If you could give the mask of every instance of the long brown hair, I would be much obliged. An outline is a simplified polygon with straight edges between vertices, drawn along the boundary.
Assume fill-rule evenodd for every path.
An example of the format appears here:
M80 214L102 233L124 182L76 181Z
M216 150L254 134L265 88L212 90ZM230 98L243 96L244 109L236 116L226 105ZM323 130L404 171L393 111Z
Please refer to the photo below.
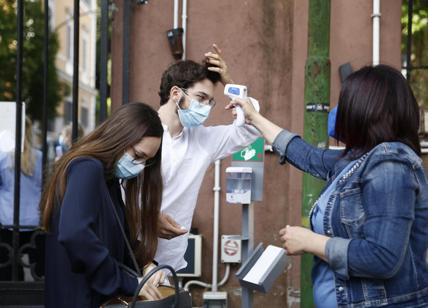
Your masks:
M33 139L32 122L30 118L26 116L25 121L24 144L22 153L21 164L21 172L25 175L29 176L33 176L36 160L33 147ZM11 152L11 163L10 168L14 169L14 152Z
M46 185L41 201L42 219L42 227L48 231L50 227L51 219L55 206L60 206L66 189L66 179L68 166L76 158L85 156L96 158L103 163L106 178L113 178L114 170L117 162L127 149L141 141L142 137L163 137L163 128L157 113L149 106L143 103L130 103L120 107L115 113L92 132L73 145L56 163L54 171ZM126 199L126 217L129 228L132 246L141 266L153 260L157 248L158 226L158 219L162 195L161 162L161 148L152 160L152 162L140 175L127 181L125 189Z

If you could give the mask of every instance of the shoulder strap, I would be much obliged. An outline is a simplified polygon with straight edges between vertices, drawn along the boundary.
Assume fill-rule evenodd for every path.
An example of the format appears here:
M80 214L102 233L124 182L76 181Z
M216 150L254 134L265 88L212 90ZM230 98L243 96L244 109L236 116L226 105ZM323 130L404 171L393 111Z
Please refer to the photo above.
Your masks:
M138 276L142 276L142 274L137 262L134 254L128 239L125 232L114 204L109 192L109 195L108 193L110 203L114 214L120 229L122 235L128 250L130 256L134 267Z

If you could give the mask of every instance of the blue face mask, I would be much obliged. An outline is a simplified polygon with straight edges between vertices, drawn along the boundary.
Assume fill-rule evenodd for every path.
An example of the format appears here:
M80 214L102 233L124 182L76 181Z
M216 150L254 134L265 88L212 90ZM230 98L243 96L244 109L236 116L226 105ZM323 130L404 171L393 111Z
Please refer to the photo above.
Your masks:
M330 110L330 111L328 115L328 135L331 137L336 139L336 135L335 128L337 112L337 106Z
M145 164L140 162L141 163L136 163L131 155L127 153L125 153L120 159L117 164L115 169L115 173L116 177L123 179L130 179L137 176L142 172L145 167Z
M178 109L178 114L181 124L185 127L195 127L201 125L208 117L211 110L211 106L202 104L198 102L198 101L194 99L190 99L190 106L186 109L181 109L177 103Z

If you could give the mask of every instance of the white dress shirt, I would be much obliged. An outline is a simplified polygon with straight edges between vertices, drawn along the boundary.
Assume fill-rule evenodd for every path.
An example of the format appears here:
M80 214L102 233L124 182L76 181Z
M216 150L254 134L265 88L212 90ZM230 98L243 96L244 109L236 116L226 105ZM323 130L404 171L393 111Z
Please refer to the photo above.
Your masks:
M246 147L258 138L260 134L254 127L246 125L239 127L232 124L206 127L202 126L191 128L185 128L178 136L172 137L164 124L164 130L162 148L162 161L163 193L161 211L169 215L179 224L188 230L190 230L199 190L206 171L210 164ZM187 264L184 259L184 255L187 248L188 233L169 240L159 239L155 260L160 264L167 264L178 270L185 268Z

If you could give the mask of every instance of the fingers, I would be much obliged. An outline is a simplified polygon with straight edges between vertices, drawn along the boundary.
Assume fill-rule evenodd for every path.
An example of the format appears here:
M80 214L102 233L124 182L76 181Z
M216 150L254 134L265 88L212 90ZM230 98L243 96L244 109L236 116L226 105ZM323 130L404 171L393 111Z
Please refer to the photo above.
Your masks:
M219 53L218 53L209 52L205 53L206 60L207 62L215 67L226 69L226 64L222 58L221 57Z
M222 60L221 56L218 53L208 52L204 54L208 61L211 63L211 61L222 61Z
M157 300L162 298L161 294L157 288L151 284L146 284L142 289L139 294L145 297L149 300Z
M169 215L165 214L165 217L167 221L168 222L174 227L178 228L182 227Z
M226 72L227 71L227 67L223 60L217 55L214 57L207 57L207 61L211 66L208 67L208 70L217 72L221 74ZM217 59L214 59L215 58Z
M290 225L286 225L286 227L281 229L279 232L280 235L285 235L287 231L290 227Z
M214 50L217 54L221 54L222 52L220 48L214 43L212 46Z
M158 284L163 284L166 278L166 276L165 272L161 271L159 273L159 280Z
M175 235L178 235L186 233L187 231L184 227L177 223L171 216L167 215L165 215L166 219L169 224L170 225L167 225L168 230L172 232L174 236Z
M245 100L233 99L235 100L230 101L225 107L226 110L235 108L237 106L241 106L241 107L245 104Z
M187 233L187 230L181 226L170 216L166 214L161 214L160 226L159 231L159 236L162 238L166 239L170 239L184 234Z
M210 58L208 58L208 63L210 63L210 64L215 66L221 68L223 65L222 61L216 59Z
M173 228L169 228L162 231L162 238L169 239L175 238L176 237L187 233L187 231L188 230L179 228L171 227Z
M228 68L226 63L223 59L221 55L222 53L221 49L215 44L213 44L212 47L213 51L210 51L204 54L206 58L206 60L209 65L208 70L219 73L221 77L221 82L225 85L229 83L233 83L233 81L230 77L228 72Z
M149 283L156 287L164 280L164 273L161 271L151 277L148 282Z
M211 71L218 72L220 74L221 74L225 71L221 68L217 67L208 67L207 69Z
M187 230L181 226L178 225L177 227L173 226L170 226L168 229L169 232L171 236L175 236L173 237L187 233Z
M225 107L226 110L231 109L235 107L235 103L234 105L233 101L232 101L228 103Z
M249 111L254 110L254 108L250 102L248 98L244 99L235 98L232 102L233 102L234 106L239 106L243 108L247 107L249 108L243 109Z

